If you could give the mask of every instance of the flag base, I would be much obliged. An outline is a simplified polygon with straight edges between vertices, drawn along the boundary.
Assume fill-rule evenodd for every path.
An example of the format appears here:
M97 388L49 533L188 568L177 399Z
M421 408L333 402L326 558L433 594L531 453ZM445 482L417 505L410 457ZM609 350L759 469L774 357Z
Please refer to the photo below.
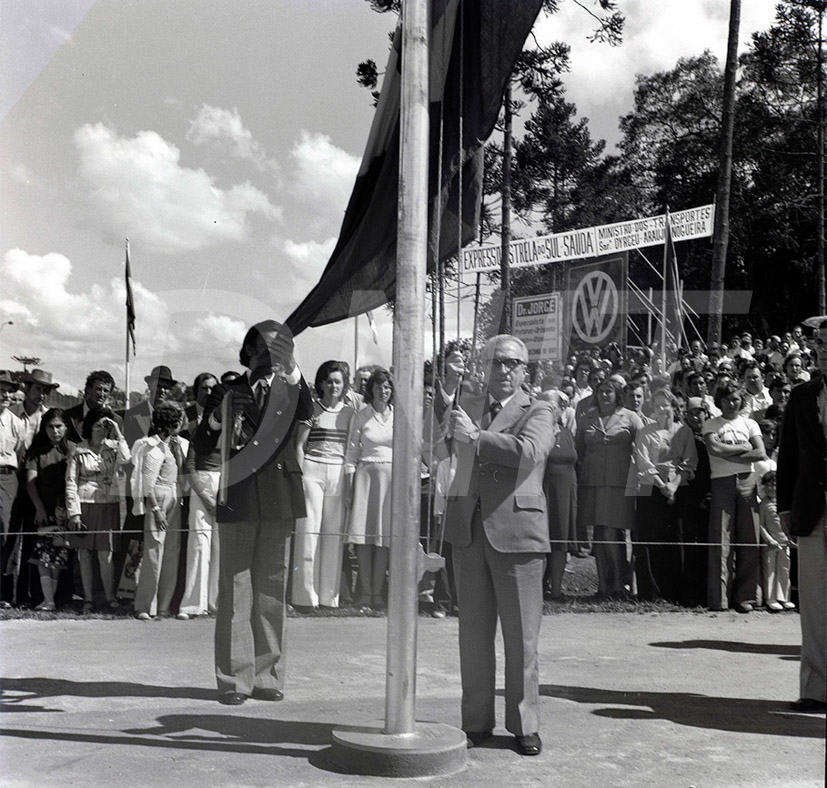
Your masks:
M414 732L409 734L385 734L382 727L349 726L335 729L332 734L332 755L339 767L347 773L352 774L401 778L446 775L456 773L466 768L467 762L466 734L459 729L441 723L416 723Z

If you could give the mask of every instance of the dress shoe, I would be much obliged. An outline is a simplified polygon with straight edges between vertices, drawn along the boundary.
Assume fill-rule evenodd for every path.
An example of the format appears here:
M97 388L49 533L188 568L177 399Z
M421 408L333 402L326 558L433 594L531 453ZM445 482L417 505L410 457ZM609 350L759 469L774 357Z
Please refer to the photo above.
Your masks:
M750 613L754 611L753 605L749 602L739 602L734 605L735 611L741 614L746 614Z
M515 736L516 747L519 754L526 756L532 756L539 755L542 750L542 743L538 733L521 736Z
M776 613L780 612L784 610L783 606L779 602L773 601L766 603L766 607L769 612Z
M136 619L142 621L150 621L152 618L148 612L142 611L135 614Z
M796 604L790 601L785 601L780 603L782 604L782 605L785 610L789 611L796 610Z
M465 731L467 739L466 743L468 748L472 748L480 746L487 741L493 738L493 730L488 730L484 731Z
M220 693L218 699L220 704L235 706L241 705L246 701L246 696L240 693L229 691L231 692L226 692Z
M810 698L801 698L789 704L792 711L808 713L813 712L825 712L827 709L827 702Z
M284 695L280 690L272 688L254 688L251 697L258 700L276 702L284 699Z

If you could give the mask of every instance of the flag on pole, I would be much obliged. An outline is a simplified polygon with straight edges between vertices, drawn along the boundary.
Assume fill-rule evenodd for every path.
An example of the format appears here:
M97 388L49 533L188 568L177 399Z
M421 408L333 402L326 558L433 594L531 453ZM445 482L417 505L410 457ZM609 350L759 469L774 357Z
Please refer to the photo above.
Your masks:
M135 329L136 313L135 315L134 301L131 283L131 273L129 251L129 242L127 238L125 252L125 275L126 297L126 311L128 335L132 343L133 356L136 354Z
M378 345L379 340L377 328L375 320L373 316L373 312L369 310L366 313L373 342Z
M432 271L437 254L442 260L457 252L457 240L467 243L476 238L482 187L482 149L497 120L505 85L544 0L430 0L431 30L429 64L430 159L428 201L430 227L435 228L434 215L442 218L431 239L428 266ZM335 248L317 284L286 321L295 335L310 326L321 326L374 309L395 297L400 144L401 30L396 29L379 100L363 158ZM460 141L460 115L462 119L462 137Z

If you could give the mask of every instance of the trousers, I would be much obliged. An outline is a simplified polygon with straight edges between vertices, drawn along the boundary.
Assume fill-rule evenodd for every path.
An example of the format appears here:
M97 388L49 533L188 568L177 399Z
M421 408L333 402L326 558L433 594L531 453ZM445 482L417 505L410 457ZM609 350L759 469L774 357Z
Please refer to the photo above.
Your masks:
M253 689L283 689L286 665L285 643L286 607L285 601L291 536L295 521L291 519L241 521L219 523L220 540L218 605L215 634L215 671L219 693L232 692L250 695Z
M494 550L486 536L478 510L472 518L472 541L468 547L452 546L459 607L459 639L462 692L462 726L465 731L481 732L495 728L495 689L496 671L495 640L498 618L502 629L505 655L505 727L515 735L528 735L539 731L539 673L538 642L543 609L542 583L546 561L545 553L501 553Z
M190 615L202 615L215 612L217 608L219 563L219 536L215 515L208 512L203 502L194 491L190 496L185 587L179 610ZM207 489L215 496L218 492L220 471L197 471Z
M342 491L344 466L340 464L321 463L306 457L303 469L303 480L307 517L297 519L293 547L293 570L291 600L295 605L316 607L320 604L329 607L338 607L341 579L344 538L344 509Z

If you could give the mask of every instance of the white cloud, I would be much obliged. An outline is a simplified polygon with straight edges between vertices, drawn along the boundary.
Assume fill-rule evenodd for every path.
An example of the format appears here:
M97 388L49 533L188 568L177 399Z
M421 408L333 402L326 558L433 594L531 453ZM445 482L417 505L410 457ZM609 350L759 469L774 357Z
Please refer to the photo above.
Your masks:
M59 26L51 26L49 29L49 34L53 40L60 44L71 42L73 37L71 32Z
M220 243L245 241L250 233L249 217L256 214L271 221L280 219L281 209L271 204L267 195L247 182L222 190L203 169L189 169L180 164L180 150L153 131L140 131L134 138L119 137L113 129L100 123L81 126L74 135L74 142L80 158L79 173L92 189L87 198L93 209L89 213L112 238L127 236L139 240L150 250L163 253L199 250Z
M19 248L6 251L0 266L4 297L0 304L3 314L14 321L14 326L5 328L2 338L4 354L31 354L42 358L45 366L61 380L71 380L79 387L87 372L94 368L108 368L114 373L123 369L125 302L125 285L122 277L113 277L107 282L93 285L87 293L76 293L71 291L72 264L68 258L58 252L35 256ZM167 306L162 299L133 280L133 291L138 313L137 338L139 349L146 358L147 371L152 365L151 358L180 351L181 343L170 330Z
M302 131L300 138L295 142L291 151L292 169L287 187L292 195L306 205L309 229L317 236L327 236L338 233L360 164L360 158L350 154L333 144L329 136Z
M225 314L218 314L211 312L206 315L197 319L191 337L202 346L207 346L214 349L217 353L223 353L229 351L231 355L236 355L240 347L248 327L244 321L233 318Z
M575 2L564 3L557 14L542 17L534 31L541 44L560 39L571 45L571 72L563 76L569 99L577 105L578 116L590 117L593 137L606 139L612 144L619 140L618 117L632 110L636 74L649 74L673 68L680 57L697 56L707 47L717 56L723 67L728 31L729 4L713 0L690 2L683 0L658 0L655 13L652 0L625 0L620 9L626 19L622 45L615 47L587 41L594 24L590 16ZM753 31L766 28L773 22L775 0L750 0L742 6L739 51L743 52Z
M337 238L333 237L321 242L313 241L295 242L287 238L282 245L282 250L291 264L311 278L319 276L327 263L336 243Z
M262 171L269 169L277 171L278 167L276 163L268 159L262 147L253 137L251 131L244 126L237 108L230 110L203 104L197 116L192 122L186 136L189 141L196 145L215 143L227 145L233 157L249 161Z
M273 245L280 253L280 259L288 264L289 277L280 277L276 286L272 290L272 297L278 310L292 311L317 283L329 259L337 240L334 236L322 242L312 240L300 242L275 236L272 241Z

